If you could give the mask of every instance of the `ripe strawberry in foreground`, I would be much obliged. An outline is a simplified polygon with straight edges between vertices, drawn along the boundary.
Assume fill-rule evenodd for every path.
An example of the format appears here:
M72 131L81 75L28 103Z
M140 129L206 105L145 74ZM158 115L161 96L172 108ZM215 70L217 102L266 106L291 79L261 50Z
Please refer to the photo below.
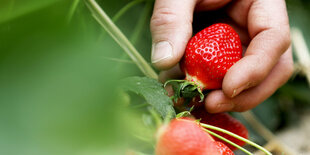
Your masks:
M239 121L228 114L226 113L209 114L202 106L202 108L194 109L191 113L195 118L200 119L201 119L200 122L203 123L211 125L227 130L240 136L244 138L248 139L248 131L244 125ZM216 131L209 129L210 130L218 134L235 143L241 146L245 145L245 142L244 142L233 137L218 131ZM233 146L215 137L213 137L216 141L220 141L224 144L228 146L231 150L237 149Z
M228 155L230 154L225 154L229 149L224 146L217 144L211 136L202 129L195 121L196 120L185 118L187 119L175 119L170 122L170 124L161 127L158 132L157 139L158 140L156 148L156 155Z
M220 23L212 25L199 32L193 37L189 41L186 48L185 54L181 62L181 68L186 75L186 80L195 82L200 88L205 89L217 89L221 88L223 79L228 69L242 57L242 47L240 39L238 35L230 25Z
M220 152L221 155L234 155L233 151L228 147L224 144L221 142L217 141L215 142L217 146L217 147Z
M211 89L220 89L222 86L222 82L225 75L228 70L236 62L241 59L242 55L242 47L240 39L238 35L231 26L222 23L218 23L210 26L197 33L195 36L190 39L188 43L186 48L185 53L180 63L181 70L185 73L186 77L185 80L172 80L167 83L177 82L180 86L177 87L177 94L182 97L184 92L186 97L191 97L198 94L192 94L187 92L197 89L203 99L202 90ZM176 85L173 85L175 89Z

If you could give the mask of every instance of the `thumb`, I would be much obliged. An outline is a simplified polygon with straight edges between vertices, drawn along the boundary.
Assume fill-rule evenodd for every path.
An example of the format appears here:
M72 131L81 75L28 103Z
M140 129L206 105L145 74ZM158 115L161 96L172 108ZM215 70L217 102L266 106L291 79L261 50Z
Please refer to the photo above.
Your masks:
M153 41L152 46L152 57L151 59L154 66L159 69L167 69L172 67L178 63L182 57L184 53L186 45L192 34L192 24L193 14L196 2L196 0L156 0L154 7L153 15L151 19L151 29Z

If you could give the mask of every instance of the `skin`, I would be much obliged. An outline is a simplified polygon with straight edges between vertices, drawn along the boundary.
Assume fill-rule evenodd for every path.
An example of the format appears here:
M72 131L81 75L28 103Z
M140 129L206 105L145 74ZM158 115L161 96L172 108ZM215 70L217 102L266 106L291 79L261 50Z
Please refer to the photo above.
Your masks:
M222 90L215 90L208 94L205 100L205 106L208 112L214 113L226 111L245 111L255 107L270 96L282 85L289 79L293 71L292 51L290 47L290 37L289 24L285 2L284 0L182 0L156 0L153 15L151 21L151 29L153 40L153 47L156 47L156 43L164 42L170 46L171 55L158 60L158 53L165 55L166 50L162 48L153 48L152 53L152 61L154 66L159 69L163 70L160 74L160 80L164 81L169 78L176 78L182 75L177 65L184 53L186 44L192 35L192 24L194 11L208 11L221 9L229 18L224 21L234 27L234 28L240 36L243 46L244 52L244 56L241 60L231 67L225 76L223 81Z

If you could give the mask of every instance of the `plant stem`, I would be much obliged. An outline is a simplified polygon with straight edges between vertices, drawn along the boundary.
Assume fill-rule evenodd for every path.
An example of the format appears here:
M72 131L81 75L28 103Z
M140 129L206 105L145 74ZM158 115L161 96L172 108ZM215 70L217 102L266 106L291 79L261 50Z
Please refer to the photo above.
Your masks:
M277 139L277 137L267 128L263 125L251 110L246 112L240 113L240 114L252 127L253 129L267 141L268 141L267 145L270 141L271 142L275 144L275 142L278 148L279 148L288 154L294 154L287 146Z
M149 106L149 104L147 103L141 103L143 104L136 105L131 108L135 109L142 108Z
M67 20L67 23L70 23L73 17L77 7L80 1L81 0L74 0L69 12Z
M134 62L130 60L117 58L107 57L103 57L103 59L114 61L121 63L132 64L134 64Z
M224 129L219 128L214 126L202 123L200 123L201 126L206 128L218 131L224 133L233 137L237 139L245 142L248 143L248 144L253 146L262 151L268 155L273 155L270 152L261 146L253 142L242 137L231 132Z
M265 127L258 119L254 114L252 111L245 111L247 112L240 113L243 118L252 126L254 130L262 136L266 141L270 141L277 138L275 138L275 137L270 130Z
M302 31L298 28L292 27L291 30L291 34L292 38L293 46L295 50L295 54L298 60L298 61L302 67L302 69L305 74L308 81L309 86L310 88L310 54L309 49L307 45L304 37Z
M138 39L141 34L142 30L146 30L144 29L143 29L145 25L149 25L147 24L146 24L151 10L152 8L152 3L151 1L147 1L143 10L140 17L136 27L135 28L133 32L131 37L130 38L131 43L135 45L138 40Z
M133 1L132 1L119 10L112 18L112 21L115 22L124 14L130 9L134 6L146 0L135 0Z
M108 16L101 8L96 2L95 0L85 0L86 4L93 14L94 17L101 25L112 37L123 49L135 63L144 74L149 77L156 79L159 77L156 73L146 61L139 53L126 37L118 28Z
M147 20L149 16L150 11L152 7L152 3L149 1L147 1L143 10L141 14L137 24L136 25L132 34L129 40L130 40L130 41L133 45L137 45L136 44L143 30L145 30L144 27L144 26L149 24L147 24ZM125 53L122 53L122 55L120 57L124 59L127 58ZM120 68L124 66L124 64L119 64L118 68L119 67ZM119 12L121 12L120 10Z
M131 2L130 2L123 7L112 17L112 21L115 23L119 20L121 16L122 16L129 10L136 5L146 0L135 0ZM101 35L98 38L99 41L104 37L106 33L105 32L107 31L103 31Z
M155 120L156 126L158 129L162 124L162 120L158 113L154 110L154 109L150 108L148 109L152 116Z
M247 150L243 148L237 144L219 135L211 131L204 128L203 129L203 130L216 137L224 141L237 148L249 155L254 155L252 153Z

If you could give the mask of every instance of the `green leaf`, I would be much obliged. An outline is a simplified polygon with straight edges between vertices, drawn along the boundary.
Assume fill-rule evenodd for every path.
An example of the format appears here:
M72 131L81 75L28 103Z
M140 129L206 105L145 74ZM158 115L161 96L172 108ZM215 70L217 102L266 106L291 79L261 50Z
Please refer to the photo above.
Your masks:
M60 0L34 0L26 1L16 0L13 0L9 1L4 1L0 2L0 24L27 14L38 10L49 6L55 4L56 2L60 2Z
M171 117L175 117L175 112L173 108L173 104L171 99L167 96L167 92L166 91L163 87L163 85L156 80L151 78L145 77L130 77L123 80L122 80L121 84L124 89L135 93L144 97L148 104L149 104L164 118L170 115Z

